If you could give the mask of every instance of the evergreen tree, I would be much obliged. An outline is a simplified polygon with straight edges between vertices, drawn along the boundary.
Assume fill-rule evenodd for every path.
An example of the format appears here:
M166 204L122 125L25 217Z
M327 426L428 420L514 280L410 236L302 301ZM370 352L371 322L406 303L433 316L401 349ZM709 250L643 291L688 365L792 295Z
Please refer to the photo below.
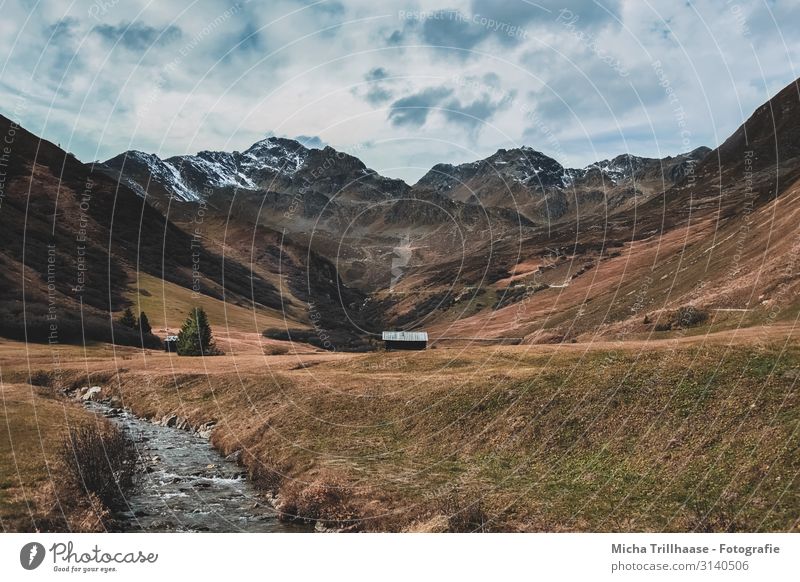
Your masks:
M146 335L152 333L152 328L149 322L148 318L145 312L141 312L139 319L139 328L141 333Z
M206 313L202 308L194 308L190 313L183 325L178 335L177 346L177 354L185 356L213 355L217 353L215 348L211 330Z
M137 325L136 317L128 306L125 310L120 318L119 323L124 326L132 329L136 329Z

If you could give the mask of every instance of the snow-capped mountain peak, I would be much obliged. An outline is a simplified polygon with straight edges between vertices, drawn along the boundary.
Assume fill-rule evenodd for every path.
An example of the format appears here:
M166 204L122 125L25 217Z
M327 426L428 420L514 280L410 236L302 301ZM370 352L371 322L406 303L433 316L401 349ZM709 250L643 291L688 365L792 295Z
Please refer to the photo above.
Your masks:
M288 175L292 175L298 171L306 161L310 150L295 140L272 136L255 143L241 154L241 163L244 168L251 170L270 170Z
M134 150L129 151L104 162L104 166L114 173L141 195L145 195L155 184L163 188L173 197L182 201L196 201L207 198L209 191L227 188L253 190L258 190L261 184L283 179L290 179L307 161L310 150L295 140L272 136L256 142L243 152L201 151L193 155L184 155L161 159L156 155Z

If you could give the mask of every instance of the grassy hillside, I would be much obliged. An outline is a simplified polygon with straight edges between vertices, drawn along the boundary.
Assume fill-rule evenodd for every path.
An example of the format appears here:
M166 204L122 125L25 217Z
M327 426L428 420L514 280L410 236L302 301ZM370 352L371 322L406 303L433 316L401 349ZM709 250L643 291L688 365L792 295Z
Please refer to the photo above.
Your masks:
M601 347L475 349L463 352L441 349L421 353L299 358L288 356L232 360L216 357L202 374L185 365L171 373L157 374L167 357L150 358L144 367L129 359L124 370L92 364L92 380L119 394L138 414L155 417L175 411L195 424L218 420L212 441L227 454L242 449L242 457L256 483L279 494L279 507L288 515L300 515L332 526L371 530L630 531L797 531L800 505L798 431L800 409L796 387L800 356L799 348L661 345L658 350L631 343Z
M279 311L261 307L254 308L246 307L205 295L193 296L192 290L140 272L128 296L134 307L134 311L144 311L147 315L151 325L156 333L168 328L172 331L178 330L193 307L199 306L205 310L215 331L223 332L228 328L239 331L249 331L257 334L267 327L283 327L287 325ZM292 321L291 326L303 327Z

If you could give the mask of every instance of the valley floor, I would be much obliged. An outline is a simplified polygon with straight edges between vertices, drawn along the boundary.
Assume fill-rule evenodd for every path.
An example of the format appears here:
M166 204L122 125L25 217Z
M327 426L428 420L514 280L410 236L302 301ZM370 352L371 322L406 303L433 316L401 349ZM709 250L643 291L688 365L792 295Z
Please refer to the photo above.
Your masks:
M664 340L530 346L436 348L425 352L353 354L311 352L266 356L252 350L204 359L107 346L82 348L0 343L0 364L5 412L0 449L3 460L3 526L8 529L8 506L20 510L19 483L36 474L38 483L48 483L47 472L8 463L21 446L20 435L34 434L46 409L63 418L87 413L59 395L61 390L100 385L104 395L148 419L176 413L195 428L213 421L212 443L225 454L237 453L256 486L271 493L284 518L300 517L327 528L380 531L799 531L800 527L800 419L798 334L788 324ZM46 403L34 413L23 397L30 394ZM46 455L46 446L32 443L24 447Z

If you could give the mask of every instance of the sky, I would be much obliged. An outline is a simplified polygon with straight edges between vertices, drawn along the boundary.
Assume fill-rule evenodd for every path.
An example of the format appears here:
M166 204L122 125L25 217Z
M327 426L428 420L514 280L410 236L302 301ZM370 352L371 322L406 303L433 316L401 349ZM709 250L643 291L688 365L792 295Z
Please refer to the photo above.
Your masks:
M661 157L721 143L761 104L798 76L800 3L795 0L597 0L469 0L438 2L351 0L203 0L177 3L140 0L55 1L0 0L0 112L86 161L104 160L132 148L166 157L206 150L241 150L271 134L299 138L310 147L331 146L354 155L381 174L414 182L436 163L461 163L487 157L498 149L529 146L559 160L565 167L579 167L623 153Z

